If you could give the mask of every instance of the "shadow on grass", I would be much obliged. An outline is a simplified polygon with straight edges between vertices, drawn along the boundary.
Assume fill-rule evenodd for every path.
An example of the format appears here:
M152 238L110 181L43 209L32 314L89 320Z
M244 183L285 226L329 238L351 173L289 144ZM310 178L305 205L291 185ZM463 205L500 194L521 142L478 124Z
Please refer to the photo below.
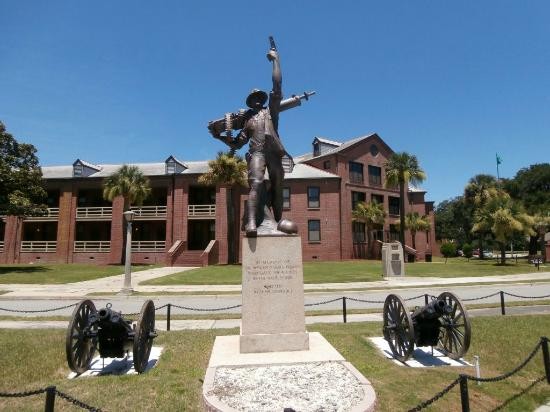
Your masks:
M36 265L22 266L16 265L18 266L0 266L0 276L3 275L13 273L21 273L19 274L27 273L31 273L51 271L52 268L45 266Z

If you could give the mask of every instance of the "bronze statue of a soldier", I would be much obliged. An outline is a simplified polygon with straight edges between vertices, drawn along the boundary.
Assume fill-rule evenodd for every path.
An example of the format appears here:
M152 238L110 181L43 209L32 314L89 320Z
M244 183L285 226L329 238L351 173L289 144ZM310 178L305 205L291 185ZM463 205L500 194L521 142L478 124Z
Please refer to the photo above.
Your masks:
M278 133L279 113L284 110L301 105L301 99L307 99L316 92L312 92L282 100L282 78L279 59L279 55L272 37L270 37L271 47L267 54L267 58L272 64L272 77L273 87L270 93L268 107L264 106L268 100L267 92L257 89L252 90L246 99L246 104L250 110L234 113L228 113L224 119L210 122L208 127L212 135L227 144L233 153L249 142L249 150L246 156L248 168L248 178L250 190L247 204L245 230L247 237L257 237L258 227L264 220L270 220L276 226L279 231L286 233L297 233L297 228L295 223L282 218L283 202L283 187L284 172L282 158L287 155L292 164L292 159L285 150ZM230 131L241 129L237 136L233 138ZM266 168L269 175L269 185L264 180Z

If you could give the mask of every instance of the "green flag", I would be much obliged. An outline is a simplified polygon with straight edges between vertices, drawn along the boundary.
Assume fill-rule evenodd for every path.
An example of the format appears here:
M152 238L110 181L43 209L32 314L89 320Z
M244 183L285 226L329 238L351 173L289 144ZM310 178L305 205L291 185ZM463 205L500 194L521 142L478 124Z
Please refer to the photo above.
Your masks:
M497 152L496 157L497 166L498 165L502 163L502 159L498 154Z

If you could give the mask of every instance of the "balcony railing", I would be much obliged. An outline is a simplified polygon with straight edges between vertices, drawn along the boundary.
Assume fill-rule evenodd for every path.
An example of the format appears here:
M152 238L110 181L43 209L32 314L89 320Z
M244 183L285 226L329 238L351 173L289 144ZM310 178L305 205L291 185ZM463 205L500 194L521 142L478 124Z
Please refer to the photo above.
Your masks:
M161 241L132 241L132 252L161 252L165 250L166 246L166 242L163 240Z
M74 241L74 252L110 252L110 246L111 242L109 241Z
M165 218L167 214L167 206L142 206L140 207L131 207L131 209L135 214L135 218Z
M188 217L197 219L198 218L216 218L216 204L209 204L207 205L188 205Z
M0 241L0 251L1 253L4 249L4 241Z
M33 216L27 216L26 215L25 220L37 220L46 219L50 220L53 219L57 219L59 216L59 207L54 207L52 208L47 208L47 210L45 214Z
M21 252L56 252L56 246L57 242L55 241L21 241Z
M76 217L82 219L95 219L112 218L112 207L78 207L76 211Z

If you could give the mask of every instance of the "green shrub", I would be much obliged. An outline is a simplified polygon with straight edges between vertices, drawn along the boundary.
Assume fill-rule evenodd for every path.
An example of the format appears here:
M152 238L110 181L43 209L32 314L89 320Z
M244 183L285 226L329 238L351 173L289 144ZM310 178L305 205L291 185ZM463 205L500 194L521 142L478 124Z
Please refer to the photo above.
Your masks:
M471 244L465 243L463 246L462 250L465 258L466 257L469 260L473 255L473 247Z

